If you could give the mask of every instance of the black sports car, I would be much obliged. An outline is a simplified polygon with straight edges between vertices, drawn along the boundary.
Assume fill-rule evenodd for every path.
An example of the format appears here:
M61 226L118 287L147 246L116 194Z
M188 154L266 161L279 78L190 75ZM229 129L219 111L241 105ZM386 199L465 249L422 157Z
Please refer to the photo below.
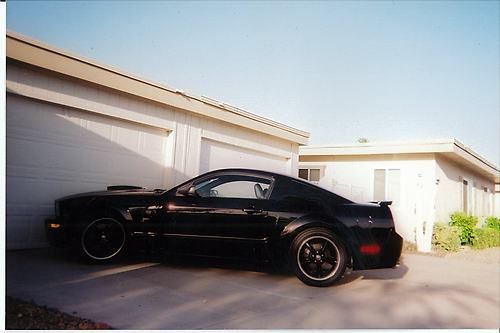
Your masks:
M84 257L91 261L102 262L111 260L123 253L127 246L138 241L144 244L155 244L160 248L170 252L210 256L243 257L288 264L303 283L315 286L329 286L342 277L347 266L355 270L364 269L389 268L396 265L401 253L402 239L396 232L388 202L357 204L324 189L296 178L268 172L244 169L225 169L206 173L168 190L151 190L130 186L110 186L107 191L73 195L55 201L56 217L45 222L49 240L52 245L69 245L77 248Z

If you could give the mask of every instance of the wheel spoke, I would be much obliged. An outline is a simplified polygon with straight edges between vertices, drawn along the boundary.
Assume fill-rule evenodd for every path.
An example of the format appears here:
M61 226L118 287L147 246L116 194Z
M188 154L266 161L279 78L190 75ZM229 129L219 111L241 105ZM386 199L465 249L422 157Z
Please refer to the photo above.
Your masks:
M332 265L335 265L337 262L336 258L333 257L328 255L325 255L324 257L324 261Z
M299 261L306 263L311 263L311 258L308 256L301 256L301 260Z
M307 266L307 272L311 275L315 275L317 266L316 267L316 263L312 262L309 262Z
M321 254L324 254L326 250L328 245L328 241L326 240L325 239L324 243L321 248L320 251Z
M322 268L322 264L319 262L316 263L316 268L315 273L316 277L321 278Z

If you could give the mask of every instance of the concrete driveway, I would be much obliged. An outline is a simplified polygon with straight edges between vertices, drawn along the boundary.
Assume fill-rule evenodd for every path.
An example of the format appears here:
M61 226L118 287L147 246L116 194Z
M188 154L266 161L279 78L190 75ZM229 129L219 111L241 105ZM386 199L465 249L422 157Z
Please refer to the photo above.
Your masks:
M253 270L249 267L235 269L229 264L211 265L159 263L129 260L118 264L91 266L70 260L68 255L54 250L47 249L34 251L7 251L7 294L95 321L105 322L115 328L126 329L178 329L315 328L500 328L499 302L500 268L498 264L489 264L420 255L405 255L400 268L353 272L345 277L339 285L328 288L317 288L306 286L293 276Z

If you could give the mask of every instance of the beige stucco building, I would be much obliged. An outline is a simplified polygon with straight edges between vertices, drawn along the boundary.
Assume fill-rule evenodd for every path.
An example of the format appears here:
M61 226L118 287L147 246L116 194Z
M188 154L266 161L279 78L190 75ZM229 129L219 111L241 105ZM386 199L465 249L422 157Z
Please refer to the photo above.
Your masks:
M42 220L54 213L54 199L83 191L104 190L106 186L123 184L144 186L150 188L168 188L205 171L226 167L242 167L262 169L292 175L298 174L298 145L307 144L309 134L212 99L192 95L183 91L157 84L91 61L17 34L8 33L6 47L7 59L6 92L7 118L6 219L8 248L36 247L46 245Z
M455 139L419 142L403 142L369 143L349 145L308 146L300 147L299 168L299 175L354 201L361 202L385 200L393 200L391 208L396 221L398 232L406 239L417 243L420 250L430 251L433 224L437 222L448 222L450 214L456 211L463 211L481 218L494 215L500 216L500 169Z

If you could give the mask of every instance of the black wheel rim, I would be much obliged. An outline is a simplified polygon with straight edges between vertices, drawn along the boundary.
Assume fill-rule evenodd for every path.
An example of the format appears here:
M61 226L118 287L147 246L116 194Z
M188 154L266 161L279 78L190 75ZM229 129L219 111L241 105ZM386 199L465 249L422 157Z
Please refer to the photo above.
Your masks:
M335 275L340 265L340 254L337 245L329 238L322 236L311 236L303 241L299 247L297 254L297 260L298 266L302 273L312 280L321 281L326 280Z
M109 218L102 218L94 221L87 226L82 235L82 247L85 253L90 257L96 260L104 260L109 259L118 254L123 247L125 240L125 233L122 225L116 220Z

